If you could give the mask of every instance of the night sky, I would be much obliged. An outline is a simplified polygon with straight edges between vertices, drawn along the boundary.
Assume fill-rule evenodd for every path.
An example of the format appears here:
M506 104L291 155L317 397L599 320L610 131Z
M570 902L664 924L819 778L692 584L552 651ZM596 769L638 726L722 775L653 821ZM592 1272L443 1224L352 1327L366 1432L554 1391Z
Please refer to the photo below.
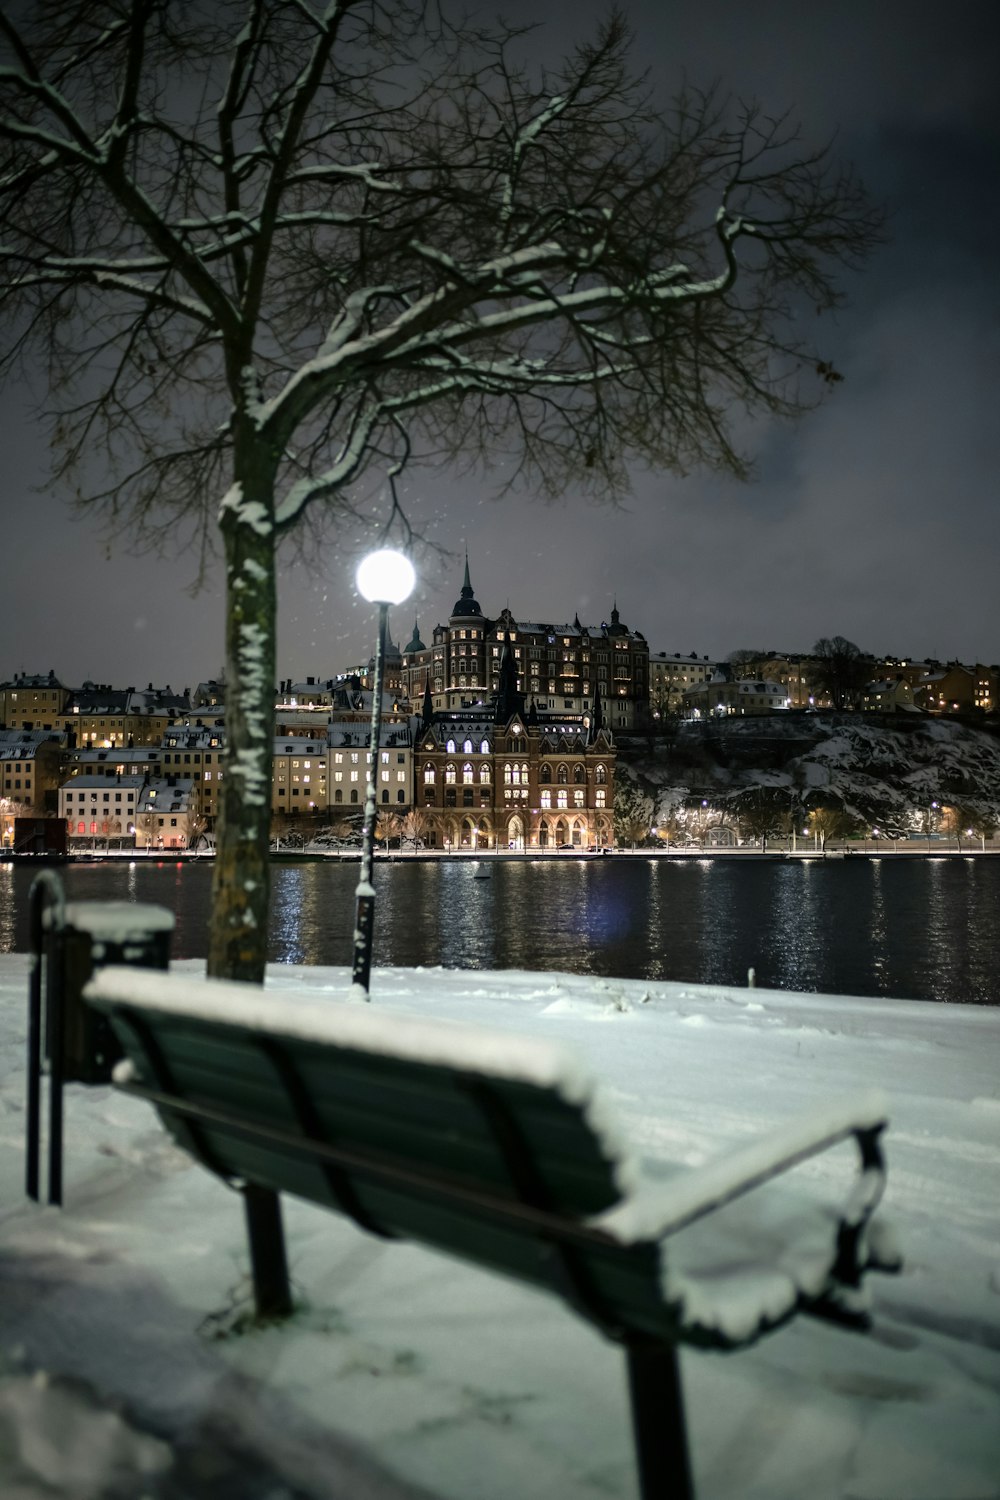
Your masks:
M419 593L391 619L393 636L405 643L417 615L425 643L458 597L466 544L477 597L487 614L508 605L520 618L600 623L617 599L623 622L644 632L652 649L720 657L739 647L801 652L823 636L843 633L867 651L1000 661L996 602L1000 541L1000 297L1000 7L995 0L843 0L835 6L800 0L632 0L623 7L638 34L635 55L666 98L684 75L798 114L810 142L832 134L891 210L891 241L849 285L850 306L816 326L825 353L846 376L821 409L792 427L764 422L742 436L757 460L751 484L701 473L681 478L635 471L632 496L616 511L567 497L555 503L494 498L488 483L421 471L404 483L403 497L416 527L453 557L418 553ZM46 476L45 436L31 421L25 392L4 392L3 599L0 676L53 669L63 681L182 687L219 673L224 658L219 577L191 599L192 559L132 559L122 538L109 557L92 521L71 518L64 494L34 492ZM289 557L280 588L278 667L280 677L329 676L371 653L372 611L354 596L352 557L328 544L311 575ZM585 32L606 9L594 0L510 0L501 10L510 20L546 16L545 49Z

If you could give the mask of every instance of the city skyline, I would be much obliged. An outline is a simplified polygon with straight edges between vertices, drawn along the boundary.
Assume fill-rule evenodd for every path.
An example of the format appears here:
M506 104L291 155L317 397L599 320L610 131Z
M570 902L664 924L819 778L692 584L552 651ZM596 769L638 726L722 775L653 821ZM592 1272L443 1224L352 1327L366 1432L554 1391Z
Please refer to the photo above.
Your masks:
M988 191L1000 154L995 95L998 18L992 5L959 0L946 31L930 4L844 5L835 14L809 15L783 0L763 4L750 16L716 3L673 6L668 19L651 0L632 0L637 61L649 61L653 86L665 96L677 86L683 66L693 81L712 80L801 116L806 139L820 140L839 127L837 152L853 160L892 211L892 240L847 287L851 305L816 330L825 353L845 377L822 407L794 428L765 423L743 434L758 470L751 485L698 472L683 479L636 471L632 495L617 512L580 502L491 499L499 475L462 480L451 470L405 476L400 496L427 547L417 549L418 591L392 618L393 638L404 644L416 616L425 638L451 611L468 546L474 585L486 612L596 623L607 616L616 597L625 622L645 635L652 650L722 657L740 647L808 652L818 637L844 634L869 653L989 661L1000 655L992 600L1000 524L992 498L999 455L994 414L998 332L994 244L998 207ZM29 421L27 392L5 391L5 614L0 677L54 670L64 681L188 685L219 673L224 655L219 575L196 600L188 597L195 560L133 561L119 541L109 562L92 522L69 519L65 495L36 495L45 460L45 432ZM313 574L288 556L279 588L278 676L327 675L371 654L374 614L353 591L357 538L325 547ZM541 46L552 52L590 28L604 7L585 1L547 7ZM517 22L530 8L517 0L505 10Z

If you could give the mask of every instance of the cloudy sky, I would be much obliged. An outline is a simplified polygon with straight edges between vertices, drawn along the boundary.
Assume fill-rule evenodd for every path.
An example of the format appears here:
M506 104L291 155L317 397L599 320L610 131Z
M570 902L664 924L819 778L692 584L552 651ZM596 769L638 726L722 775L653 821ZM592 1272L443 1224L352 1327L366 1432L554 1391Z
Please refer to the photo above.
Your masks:
M698 473L684 479L636 471L632 495L617 511L582 503L572 493L556 503L494 498L486 484L423 472L408 485L405 503L433 543L458 548L456 556L419 556L419 593L392 623L396 639L407 639L416 614L425 641L458 596L466 544L477 595L486 613L508 605L520 617L600 622L616 597L624 622L646 634L652 649L721 656L740 646L806 651L820 635L844 634L870 651L1000 661L996 603L1000 545L1000 307L997 245L1000 241L1000 9L995 0L842 0L835 6L804 0L624 0L637 36L636 56L666 97L684 75L798 114L810 140L831 135L892 209L891 241L850 285L851 305L824 327L826 351L846 377L823 407L793 428L764 424L750 435L757 471L750 485ZM45 443L22 391L4 391L3 588L0 676L53 669L64 682L192 685L222 666L222 607L218 578L191 599L191 559L130 558L123 542L108 551L90 523L69 517L65 494L37 492L46 474ZM371 652L372 614L353 594L353 560L330 544L311 575L289 560L281 580L278 653L280 676L331 675ZM606 8L594 0L509 0L500 10L512 20L545 15L548 47L589 29Z

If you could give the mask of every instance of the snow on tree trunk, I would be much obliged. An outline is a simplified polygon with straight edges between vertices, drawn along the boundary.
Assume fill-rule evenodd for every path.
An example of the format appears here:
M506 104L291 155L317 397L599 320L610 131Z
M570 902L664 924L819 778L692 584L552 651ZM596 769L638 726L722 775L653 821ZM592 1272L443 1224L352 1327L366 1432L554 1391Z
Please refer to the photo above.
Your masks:
M270 485L260 505L241 487L234 487L223 506L223 528L229 606L226 625L226 750L213 885L213 915L208 964L209 975L262 983L266 961L269 885L269 845L276 644L274 627L276 604L273 530L270 523Z

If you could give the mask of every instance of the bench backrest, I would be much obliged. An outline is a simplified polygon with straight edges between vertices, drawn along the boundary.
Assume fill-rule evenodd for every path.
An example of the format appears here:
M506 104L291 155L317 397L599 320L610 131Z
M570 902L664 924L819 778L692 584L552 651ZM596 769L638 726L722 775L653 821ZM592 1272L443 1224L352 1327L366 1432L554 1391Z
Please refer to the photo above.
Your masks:
M596 1084L569 1051L545 1041L413 1017L330 998L319 1004L252 986L108 967L92 979L85 998L108 1015L125 1048L132 1072L127 1085L151 1095L177 1140L213 1170L349 1213L368 1228L429 1243L543 1285L557 1279L537 1224L522 1225L489 1209L498 1202L574 1220L598 1213L620 1200L632 1167L607 1122Z

